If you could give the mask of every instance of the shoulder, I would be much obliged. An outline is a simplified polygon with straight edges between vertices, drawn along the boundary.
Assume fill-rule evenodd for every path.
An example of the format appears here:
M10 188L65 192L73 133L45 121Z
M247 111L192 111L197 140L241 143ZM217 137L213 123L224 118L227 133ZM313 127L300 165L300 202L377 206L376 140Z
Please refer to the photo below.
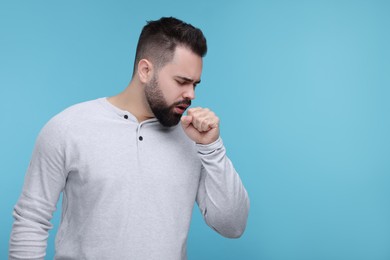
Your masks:
M100 99L96 99L75 104L65 109L51 118L44 126L39 134L47 137L54 136L64 136L69 130L81 125L87 121L90 116L94 116L99 113L99 110L103 108L100 104Z
M98 111L102 109L101 102L101 98L93 100L91 100L79 103L71 106L65 109L52 118L54 120L59 120L63 121L72 120L80 118L86 118L89 116L95 115Z

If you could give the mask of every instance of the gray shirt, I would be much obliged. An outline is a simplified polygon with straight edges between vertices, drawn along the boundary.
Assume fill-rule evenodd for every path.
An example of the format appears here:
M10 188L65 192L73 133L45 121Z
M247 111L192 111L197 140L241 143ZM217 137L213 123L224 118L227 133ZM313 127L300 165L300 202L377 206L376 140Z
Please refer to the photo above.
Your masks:
M133 115L114 106L104 97L72 106L52 118L44 127L39 134L25 179L22 193L14 209L13 215L15 219L10 240L9 255L10 259L43 259L46 252L48 234L48 230L52 228L51 219L61 192L63 192L62 215L55 242L56 252L55 259L167 259L172 260L186 259L186 244L193 206L196 201L207 224L223 236L232 238L241 236L245 228L249 209L249 201L247 193L231 162L226 155L221 138L211 144L207 145L196 144L186 136L180 124L174 127L164 127L155 118L139 123Z

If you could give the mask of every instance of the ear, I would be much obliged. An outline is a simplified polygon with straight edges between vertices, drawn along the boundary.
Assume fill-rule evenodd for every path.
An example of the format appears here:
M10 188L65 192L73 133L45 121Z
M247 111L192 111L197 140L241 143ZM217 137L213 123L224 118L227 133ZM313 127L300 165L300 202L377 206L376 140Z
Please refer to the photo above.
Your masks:
M139 79L142 83L147 83L152 78L153 72L153 64L149 61L146 59L141 59L138 64L138 69L137 71Z

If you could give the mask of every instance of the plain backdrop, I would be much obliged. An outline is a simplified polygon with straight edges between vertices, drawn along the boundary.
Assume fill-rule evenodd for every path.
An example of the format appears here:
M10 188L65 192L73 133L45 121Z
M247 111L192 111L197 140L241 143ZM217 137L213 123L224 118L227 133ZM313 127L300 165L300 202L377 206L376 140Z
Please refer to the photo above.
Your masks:
M210 107L221 119L221 133L228 153L250 194L251 208L246 233L239 239L234 240L223 238L206 226L196 205L188 241L188 259L331 260L390 260L390 40L390 1L214 1L208 0L124 1L0 1L0 158L1 162L0 201L0 259L7 259L8 241L13 220L12 210L20 194L37 134L47 121L65 108L79 102L117 94L125 88L130 80L135 49L139 34L146 21L166 16L174 16L201 28L207 36L209 51L204 60L202 82L197 89L195 106ZM46 259L52 259L54 254L54 237L58 226L60 206L52 219L54 227L50 234Z

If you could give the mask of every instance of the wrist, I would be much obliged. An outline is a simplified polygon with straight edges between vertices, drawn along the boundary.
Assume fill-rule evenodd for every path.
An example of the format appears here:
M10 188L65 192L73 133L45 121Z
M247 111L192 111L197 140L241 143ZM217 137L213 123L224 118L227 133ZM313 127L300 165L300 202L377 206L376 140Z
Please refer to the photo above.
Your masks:
M220 136L216 140L210 143L206 144L197 143L196 145L198 149L198 152L202 154L208 154L220 149L223 148L223 142Z

